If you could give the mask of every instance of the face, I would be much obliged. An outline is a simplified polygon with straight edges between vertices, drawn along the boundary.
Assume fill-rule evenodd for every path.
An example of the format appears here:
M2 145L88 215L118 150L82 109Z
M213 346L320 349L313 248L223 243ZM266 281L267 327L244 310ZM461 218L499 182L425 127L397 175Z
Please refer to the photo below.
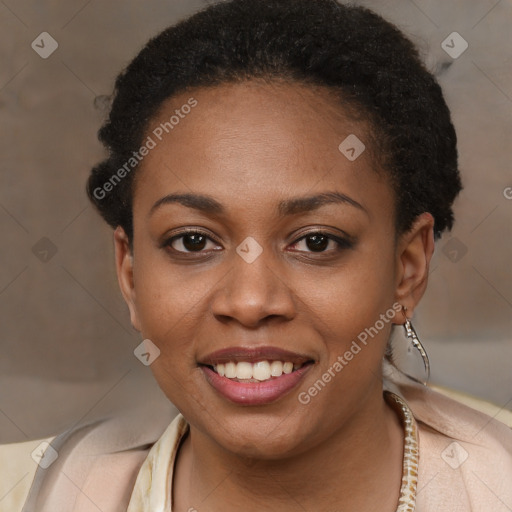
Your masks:
M133 255L121 227L115 233L119 281L135 327L161 351L151 368L159 385L196 431L232 453L272 458L298 453L322 442L351 423L367 418L382 399L381 363L392 324L405 322L398 303L412 311L423 293L432 247L432 216L423 214L410 232L398 238L395 233L394 194L385 173L379 171L370 155L368 128L363 122L351 120L326 90L294 84L250 82L199 89L169 99L151 123L147 134L157 143L140 164L133 193ZM355 160L351 151L343 153L338 147L349 135L355 135L368 147ZM180 119L167 134L158 130L179 109ZM182 108L193 97L197 103L192 109Z

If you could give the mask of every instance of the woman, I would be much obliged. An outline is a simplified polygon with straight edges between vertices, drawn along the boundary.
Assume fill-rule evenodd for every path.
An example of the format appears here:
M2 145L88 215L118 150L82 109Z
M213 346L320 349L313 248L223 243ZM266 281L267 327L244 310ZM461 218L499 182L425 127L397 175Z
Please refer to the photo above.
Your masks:
M96 504L114 481L129 511L332 511L479 511L512 509L512 434L505 425L444 397L393 370L390 337L397 325L429 364L410 321L424 293L435 240L453 225L452 203L461 189L457 162L456 135L440 87L423 66L414 47L396 28L364 8L343 6L332 0L234 0L213 5L153 38L117 79L115 99L100 138L110 152L107 159L92 170L87 194L114 231L119 285L129 308L132 323L146 341L140 356L145 358L162 390L181 413L143 457L111 462L109 482L99 480L89 501Z

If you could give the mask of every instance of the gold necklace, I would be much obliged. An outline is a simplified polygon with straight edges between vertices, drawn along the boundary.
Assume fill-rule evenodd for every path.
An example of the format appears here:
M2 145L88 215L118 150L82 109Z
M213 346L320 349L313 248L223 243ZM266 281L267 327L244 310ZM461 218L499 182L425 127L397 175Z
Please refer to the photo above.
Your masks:
M415 510L418 475L419 450L418 433L417 425L413 415L407 404L401 397L390 391L385 390L384 395L387 402L397 413L400 418L404 431L404 450L402 472L402 478L399 501L396 512L414 512Z

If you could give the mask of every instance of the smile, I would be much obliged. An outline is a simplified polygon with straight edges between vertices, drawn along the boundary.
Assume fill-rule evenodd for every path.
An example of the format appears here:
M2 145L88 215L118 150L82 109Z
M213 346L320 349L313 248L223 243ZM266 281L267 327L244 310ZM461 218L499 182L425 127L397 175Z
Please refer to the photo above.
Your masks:
M283 397L297 387L307 373L314 365L314 360L308 356L270 347L250 348L240 348L226 349L211 354L200 361L199 366L207 381L217 394L231 402L241 405L262 405L274 402Z

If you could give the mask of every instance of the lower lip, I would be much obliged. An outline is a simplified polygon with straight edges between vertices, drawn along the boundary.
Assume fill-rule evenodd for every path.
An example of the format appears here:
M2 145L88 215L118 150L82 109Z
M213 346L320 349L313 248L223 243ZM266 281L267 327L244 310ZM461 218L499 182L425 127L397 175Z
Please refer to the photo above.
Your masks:
M205 366L200 366L209 384L224 397L235 403L243 405L262 405L274 402L288 393L299 384L305 375L313 365L309 363L302 367L288 374L283 374L279 377L257 383L246 383L234 381L225 377L222 377L210 368Z

